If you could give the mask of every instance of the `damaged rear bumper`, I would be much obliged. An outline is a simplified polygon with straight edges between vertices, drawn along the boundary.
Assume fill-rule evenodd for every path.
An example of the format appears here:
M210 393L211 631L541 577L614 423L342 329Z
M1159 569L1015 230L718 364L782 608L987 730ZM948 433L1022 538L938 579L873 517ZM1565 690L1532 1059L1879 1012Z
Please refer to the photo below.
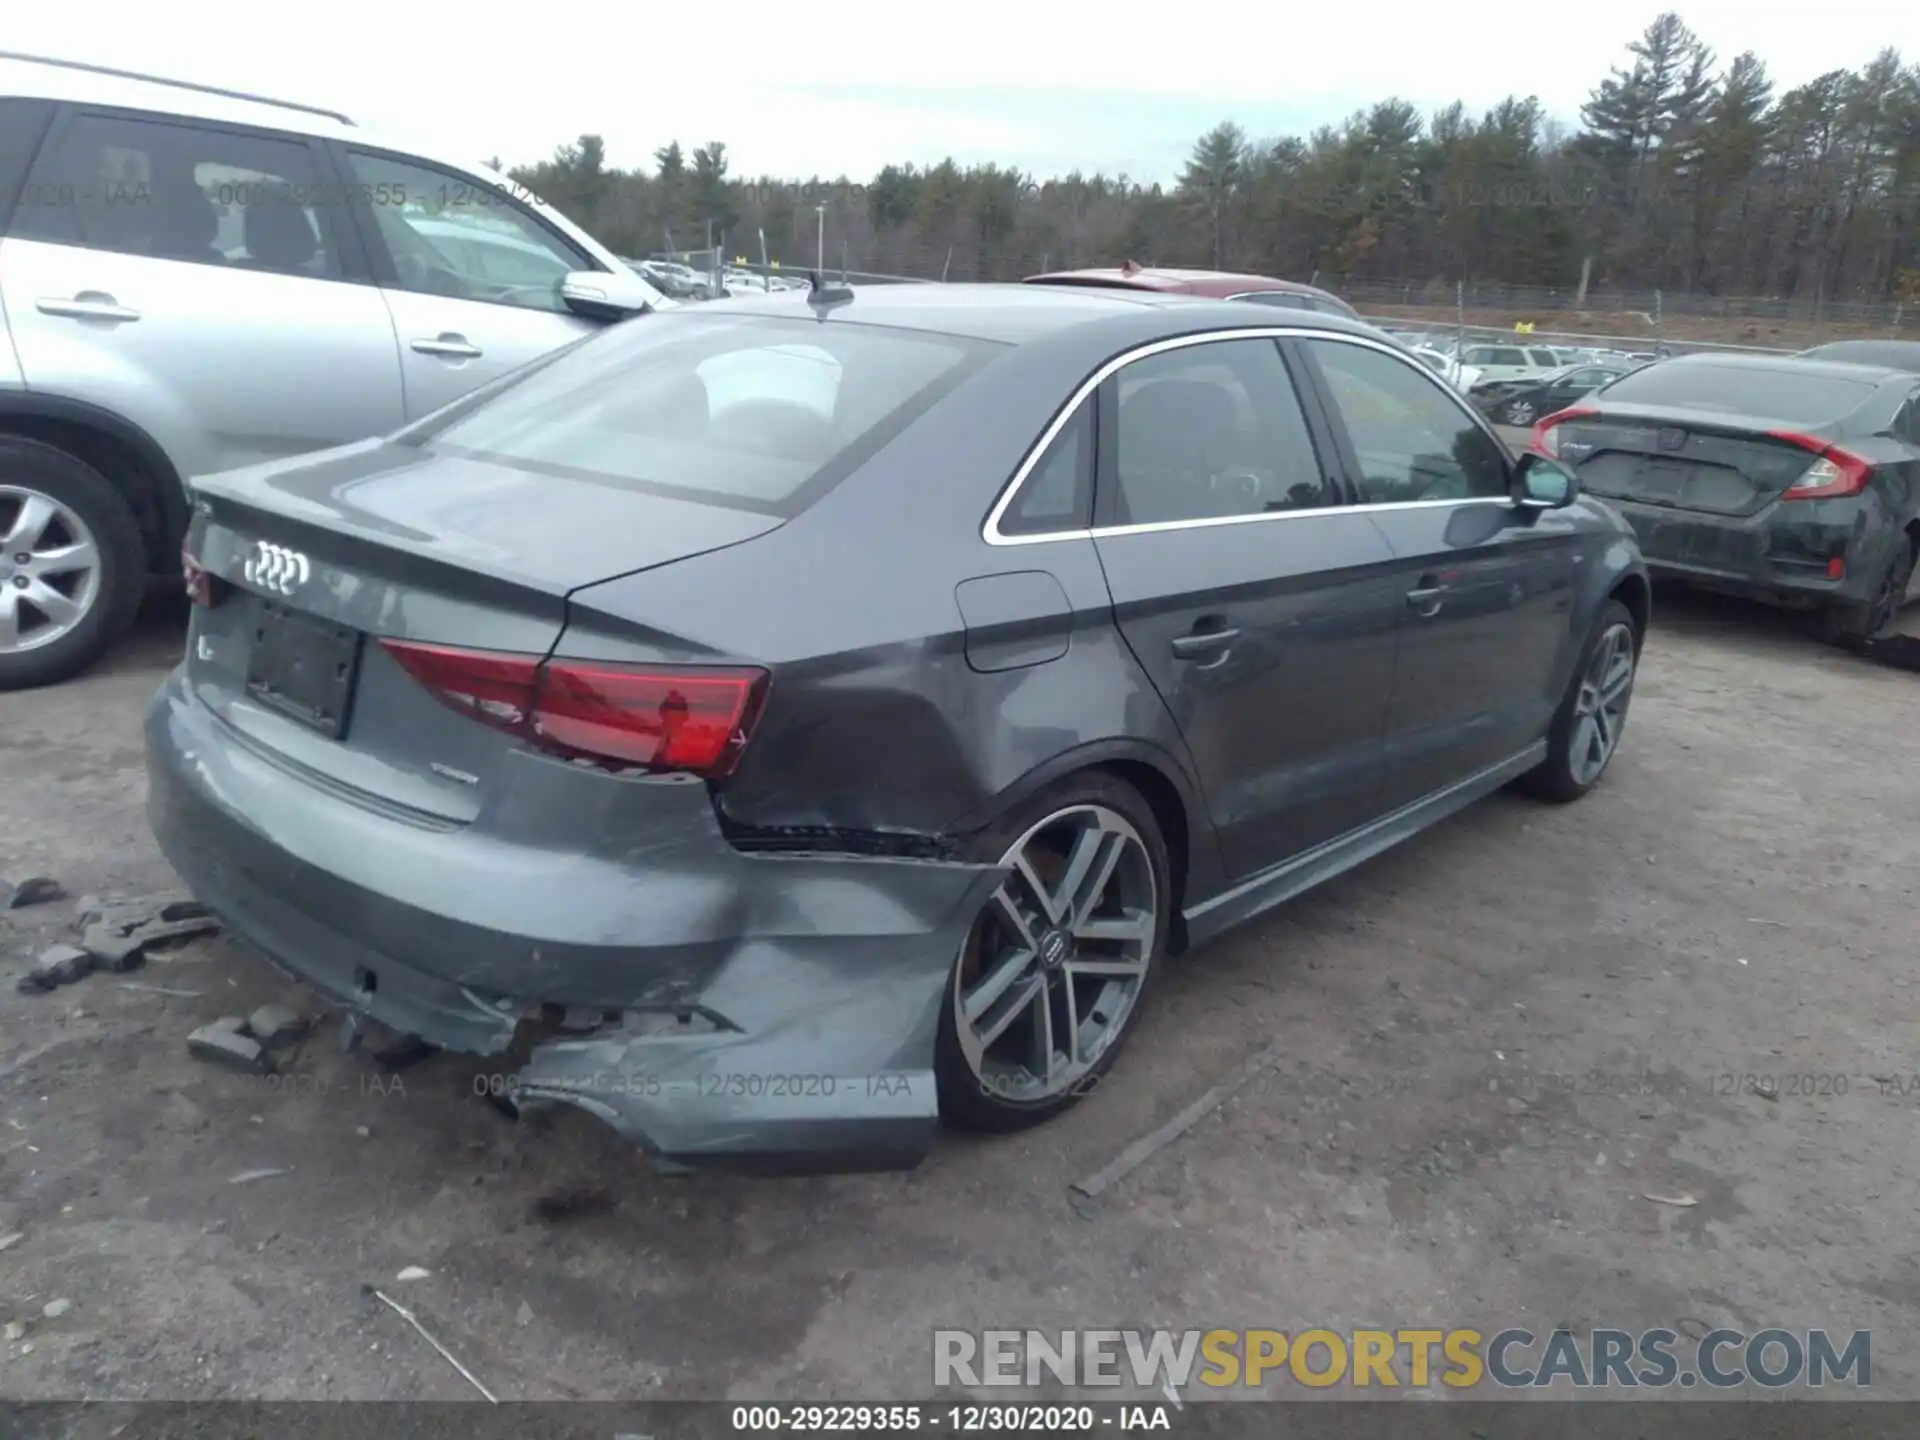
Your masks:
M667 1160L764 1172L904 1168L924 1156L938 1122L932 1059L950 968L973 918L1002 877L998 867L867 856L744 854L726 843L704 785L639 779L615 787L581 785L581 833L600 853L561 854L514 844L512 768L556 763L517 754L484 813L470 826L432 825L318 785L251 744L192 697L178 672L164 684L147 711L150 824L164 853L196 896L237 935L334 1001L441 1047L483 1055L520 1053L543 1015L583 1032L534 1044L513 1083L519 1098L561 1101L589 1111ZM606 834L645 833L610 864ZM540 775L541 794L551 795L556 775Z

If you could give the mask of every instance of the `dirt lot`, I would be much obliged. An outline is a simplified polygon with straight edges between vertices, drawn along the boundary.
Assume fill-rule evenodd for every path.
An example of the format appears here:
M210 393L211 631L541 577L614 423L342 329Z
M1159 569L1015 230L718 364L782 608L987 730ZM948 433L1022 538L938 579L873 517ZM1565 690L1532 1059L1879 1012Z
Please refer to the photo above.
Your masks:
M662 1177L583 1115L513 1123L473 1097L473 1066L438 1057L387 1081L324 1026L278 1085L193 1062L182 1041L203 1019L300 994L228 940L201 940L129 978L98 974L47 997L0 993L0 1232L24 1232L0 1257L0 1317L28 1322L26 1342L0 1346L0 1394L11 1397L470 1398L465 1381L360 1286L384 1284L503 1398L926 1394L933 1326L1510 1325L1872 1328L1875 1393L1920 1397L1915 1118L1920 1103L1914 926L1920 851L1920 680L1821 649L1774 615L1664 594L1623 751L1603 788L1570 809L1499 796L1174 968L1113 1080L1066 1122L1000 1143L949 1140L913 1174L802 1181ZM73 892L149 892L169 879L144 829L137 715L178 642L163 615L98 673L64 688L0 697L0 874L56 874ZM1280 1065L1090 1208L1075 1209L1067 1188L1275 1041ZM66 933L72 903L16 911L10 953ZM1782 1077L1773 1098L1748 1092L1748 1075ZM123 987L123 980L199 992L186 999ZM236 1185L233 1175L271 1166L291 1173Z

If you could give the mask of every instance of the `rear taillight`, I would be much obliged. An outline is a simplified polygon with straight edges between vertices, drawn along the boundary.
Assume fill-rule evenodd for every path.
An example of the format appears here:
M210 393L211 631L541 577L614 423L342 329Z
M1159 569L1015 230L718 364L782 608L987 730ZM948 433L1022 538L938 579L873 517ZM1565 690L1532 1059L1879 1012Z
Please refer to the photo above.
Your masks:
M1591 417L1600 412L1589 408L1571 407L1548 415L1537 421L1530 435L1530 447L1552 458L1559 458L1558 440L1555 432L1558 426L1573 420Z
M213 584L211 578L192 553L187 541L183 539L181 553L182 572L185 592L192 603L201 606L212 606L214 599Z
M381 644L414 679L444 704L480 722L515 735L550 753L718 778L731 772L743 751L764 698L768 673L752 667L629 666L561 659L542 664L542 657L471 650L387 639Z
M1871 463L1851 452L1818 437L1798 432L1777 431L1769 433L1770 437L1808 451L1818 457L1781 497L1786 500L1839 498L1858 494L1866 489L1873 467Z

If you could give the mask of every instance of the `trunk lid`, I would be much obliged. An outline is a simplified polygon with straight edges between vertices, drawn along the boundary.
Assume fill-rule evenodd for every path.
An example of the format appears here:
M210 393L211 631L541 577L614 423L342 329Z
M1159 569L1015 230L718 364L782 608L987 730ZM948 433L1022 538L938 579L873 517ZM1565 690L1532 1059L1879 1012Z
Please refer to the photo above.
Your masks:
M1804 446L1770 432L1804 433L1806 426L1789 421L1665 407L1618 403L1555 427L1560 456L1577 469L1583 489L1605 498L1735 518L1752 516L1779 498L1818 458Z
M445 708L376 643L385 638L545 657L567 623L567 595L574 589L748 540L779 526L780 517L469 458L371 440L293 468L264 465L195 481L196 514L187 542L196 562L213 580L214 604L194 607L185 668L194 693L246 740L328 786L421 823L465 823L477 815L503 758L518 742Z

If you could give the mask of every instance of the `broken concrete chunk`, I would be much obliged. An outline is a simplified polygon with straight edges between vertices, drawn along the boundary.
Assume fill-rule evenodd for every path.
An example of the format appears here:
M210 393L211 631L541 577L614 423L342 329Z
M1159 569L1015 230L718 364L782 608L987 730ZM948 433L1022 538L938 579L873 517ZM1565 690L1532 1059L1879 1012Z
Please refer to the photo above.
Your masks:
M65 1298L57 1298L46 1303L42 1310L43 1317L50 1320L59 1318L72 1309L72 1300Z
M14 885L0 878L0 895L7 899L4 908L15 909L49 902L64 897L65 891L58 881L46 876L32 876Z
M309 1020L280 1005L268 1004L256 1009L246 1021L246 1032L269 1049L282 1048L303 1038L311 1025Z
M110 909L84 928L82 943L104 969L120 973L139 967L148 950L163 944L219 929L218 924L196 901L170 900L117 911Z
M4 1328L4 1335L7 1342L16 1342L24 1338L26 1331L26 1327L24 1323L18 1320L12 1320L7 1322Z
M273 1067L270 1059L260 1043L219 1022L194 1030L188 1037L188 1050L195 1058L256 1074L270 1073Z
M17 981L17 989L23 993L44 993L85 977L94 967L94 958L85 950L69 944L55 944L41 952L30 969Z

